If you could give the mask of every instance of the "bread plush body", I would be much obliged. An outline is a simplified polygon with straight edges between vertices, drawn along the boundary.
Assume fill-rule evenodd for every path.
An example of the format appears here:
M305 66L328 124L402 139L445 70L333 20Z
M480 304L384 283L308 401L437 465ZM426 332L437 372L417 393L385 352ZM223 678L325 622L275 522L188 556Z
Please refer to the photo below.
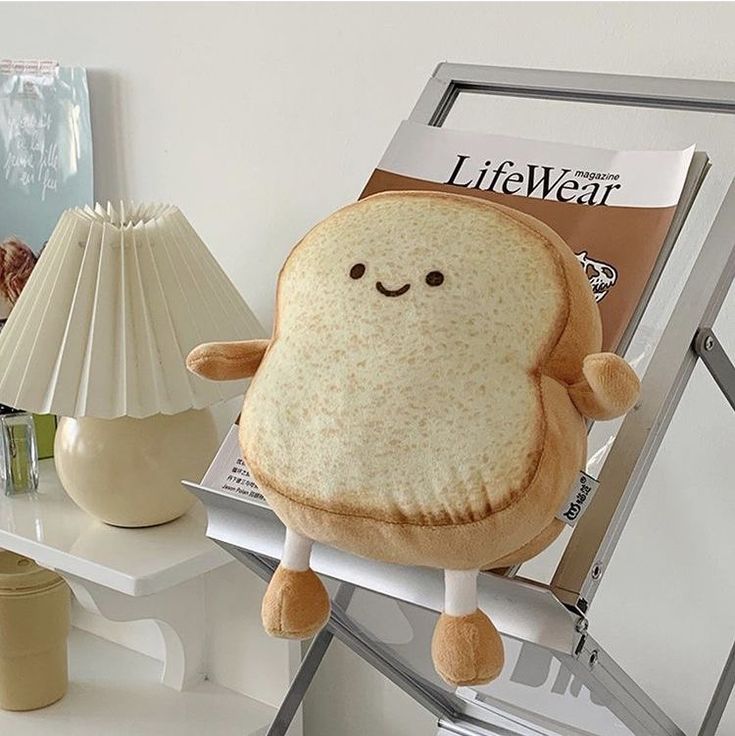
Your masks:
M527 559L548 544L563 527L554 517L585 458L586 425L570 396L570 387L582 380L583 357L600 349L599 313L586 278L569 247L551 230L531 217L475 199L451 195L401 192L377 195L340 210L309 232L291 253L279 277L275 334L248 392L240 419L240 438L245 460L271 506L288 526L309 538L376 559L454 569L475 569Z
M240 418L241 447L254 477L287 527L281 559L262 601L264 630L277 637L311 638L330 616L329 594L309 566L313 540L385 561L444 567L445 598L430 647L437 672L451 685L475 685L493 680L503 668L504 650L501 637L488 616L477 608L477 570L524 561L548 546L563 526L554 517L586 455L585 419L607 419L624 414L638 398L639 380L619 356L600 352L600 317L587 279L570 249L555 233L532 217L467 197L421 192L379 194L335 213L312 230L292 251L279 278L275 329L272 340L202 344L187 356L189 370L214 381L254 376Z

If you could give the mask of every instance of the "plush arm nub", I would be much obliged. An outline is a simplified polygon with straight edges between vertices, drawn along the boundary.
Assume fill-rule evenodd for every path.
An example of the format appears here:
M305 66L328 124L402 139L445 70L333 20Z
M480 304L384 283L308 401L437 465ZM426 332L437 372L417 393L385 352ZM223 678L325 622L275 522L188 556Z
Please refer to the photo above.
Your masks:
M630 365L620 357L612 353L597 353L585 357L582 370L583 379L569 387L569 394L573 402L582 415L595 420L608 420L624 415L637 401L640 390L640 382Z
M255 374L269 345L270 340L250 340L233 342L205 343L193 349L187 357L186 364L189 371L205 378L218 381L235 380L251 377Z

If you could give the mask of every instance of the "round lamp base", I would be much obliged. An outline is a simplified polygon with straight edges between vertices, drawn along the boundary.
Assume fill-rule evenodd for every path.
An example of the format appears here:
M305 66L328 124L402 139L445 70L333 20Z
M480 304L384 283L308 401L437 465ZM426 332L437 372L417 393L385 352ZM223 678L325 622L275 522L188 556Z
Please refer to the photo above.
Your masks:
M125 527L141 527L157 525L178 518L193 505L196 498L181 486L181 479L200 480L218 449L218 439L214 419L209 409L192 409L173 415L158 414L142 419L124 417L113 419L99 419L90 417L60 418L54 445L55 464L61 482L71 499L86 512L110 525Z

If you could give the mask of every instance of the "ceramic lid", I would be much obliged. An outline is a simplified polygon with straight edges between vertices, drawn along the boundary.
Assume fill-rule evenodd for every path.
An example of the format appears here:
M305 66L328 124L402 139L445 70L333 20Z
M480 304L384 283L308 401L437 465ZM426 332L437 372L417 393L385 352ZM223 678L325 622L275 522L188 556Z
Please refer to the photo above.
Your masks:
M6 550L0 550L0 596L4 594L27 593L36 591L51 587L59 583L61 579L56 573L41 567L31 559Z

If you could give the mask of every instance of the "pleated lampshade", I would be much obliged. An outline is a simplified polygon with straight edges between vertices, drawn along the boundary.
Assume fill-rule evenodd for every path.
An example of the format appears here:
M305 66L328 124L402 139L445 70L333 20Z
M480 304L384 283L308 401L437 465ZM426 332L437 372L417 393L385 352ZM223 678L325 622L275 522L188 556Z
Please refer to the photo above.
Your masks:
M207 382L186 371L185 358L193 346L205 341L239 340L264 336L262 327L182 213L174 206L161 204L133 206L121 204L117 210L111 206L68 210L62 215L0 337L0 402L29 411L75 417L115 418L125 416L139 418L205 407L245 392L243 382Z

